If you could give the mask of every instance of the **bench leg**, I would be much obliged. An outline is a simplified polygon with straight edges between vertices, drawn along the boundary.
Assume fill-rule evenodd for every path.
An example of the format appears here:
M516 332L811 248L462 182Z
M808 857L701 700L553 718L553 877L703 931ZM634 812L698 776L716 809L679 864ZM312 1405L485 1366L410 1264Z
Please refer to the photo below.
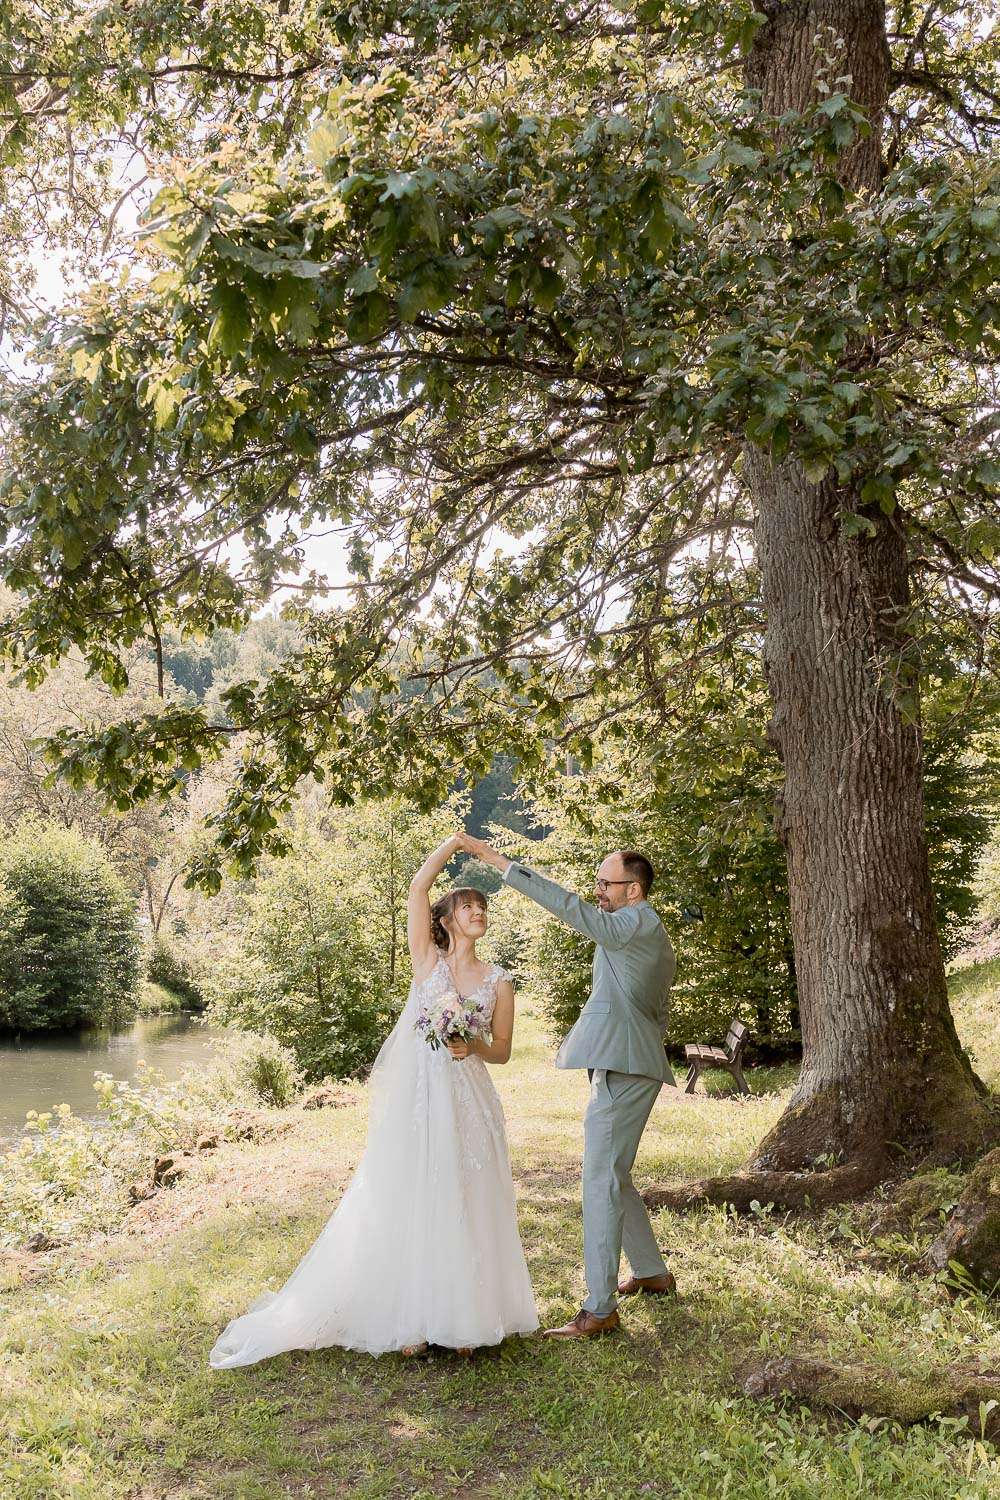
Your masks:
M691 1064L687 1076L684 1089L684 1094L693 1094L698 1078L700 1070L696 1064Z
M730 1066L730 1071L736 1082L739 1089L742 1094L747 1095L751 1093L741 1067L740 1063L735 1063Z

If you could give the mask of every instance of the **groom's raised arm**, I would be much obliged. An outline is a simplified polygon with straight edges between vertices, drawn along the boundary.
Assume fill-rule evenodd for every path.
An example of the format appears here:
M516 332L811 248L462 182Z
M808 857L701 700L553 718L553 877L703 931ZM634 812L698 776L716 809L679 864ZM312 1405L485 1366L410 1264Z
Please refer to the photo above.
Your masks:
M635 907L625 907L613 912L605 912L552 880L517 862L509 862L503 873L504 881L532 899L559 918L600 945L610 949L620 948L631 939L639 925L639 914Z

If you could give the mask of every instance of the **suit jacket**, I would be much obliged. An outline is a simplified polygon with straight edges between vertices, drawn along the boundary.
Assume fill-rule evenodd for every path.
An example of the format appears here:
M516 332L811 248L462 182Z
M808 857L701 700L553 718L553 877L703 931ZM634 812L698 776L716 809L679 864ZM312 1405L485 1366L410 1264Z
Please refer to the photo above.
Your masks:
M506 882L597 943L594 960L591 994L556 1055L557 1068L599 1068L675 1082L663 1048L669 1010L669 990L677 967L673 950L659 917L646 900L607 913L522 864L512 863L504 874Z

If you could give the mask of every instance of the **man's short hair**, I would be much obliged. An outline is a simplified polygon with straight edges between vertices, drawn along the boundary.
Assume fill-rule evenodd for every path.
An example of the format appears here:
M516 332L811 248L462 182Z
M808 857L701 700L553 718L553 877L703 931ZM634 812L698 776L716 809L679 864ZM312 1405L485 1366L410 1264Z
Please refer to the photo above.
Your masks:
M651 862L641 853L631 850L625 850L620 853L626 879L637 882L641 885L644 896L648 894L654 882L654 871Z

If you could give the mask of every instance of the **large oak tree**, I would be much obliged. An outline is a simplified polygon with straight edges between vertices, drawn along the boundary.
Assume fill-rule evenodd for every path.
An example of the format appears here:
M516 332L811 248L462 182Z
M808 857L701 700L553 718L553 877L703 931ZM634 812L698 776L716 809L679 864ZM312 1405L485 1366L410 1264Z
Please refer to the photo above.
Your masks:
M816 1201L859 1189L890 1171L894 1152L969 1157L993 1139L993 1115L957 1039L948 1006L923 830L920 688L926 644L941 627L964 634L970 659L988 663L1000 598L995 317L1000 246L998 44L985 5L808 0L695 4L680 0L279 3L101 6L71 38L22 0L26 26L0 64L12 224L25 238L45 226L33 180L92 197L104 255L113 257L133 159L158 186L130 279L103 278L47 327L33 378L9 389L4 575L24 603L3 631L6 652L36 678L73 645L113 684L134 641L237 623L281 582L297 588L307 647L268 678L231 687L223 726L198 709L172 709L98 733L66 732L54 749L63 775L96 781L121 802L169 791L234 730L249 744L202 881L282 844L281 817L303 775L322 777L336 799L397 788L432 803L455 767L481 773L499 744L540 775L556 741L584 758L640 704L649 733L682 704L686 682L737 637L762 649L772 708L767 732L784 765L777 820L787 854L805 1064L790 1107L739 1180L700 1186L698 1196ZM339 608L312 608L321 581L300 571L306 537L341 527L354 574ZM96 254L90 222L63 215L59 230L83 260ZM758 595L731 586L734 559L754 553ZM110 129L120 141L113 172L101 150Z

